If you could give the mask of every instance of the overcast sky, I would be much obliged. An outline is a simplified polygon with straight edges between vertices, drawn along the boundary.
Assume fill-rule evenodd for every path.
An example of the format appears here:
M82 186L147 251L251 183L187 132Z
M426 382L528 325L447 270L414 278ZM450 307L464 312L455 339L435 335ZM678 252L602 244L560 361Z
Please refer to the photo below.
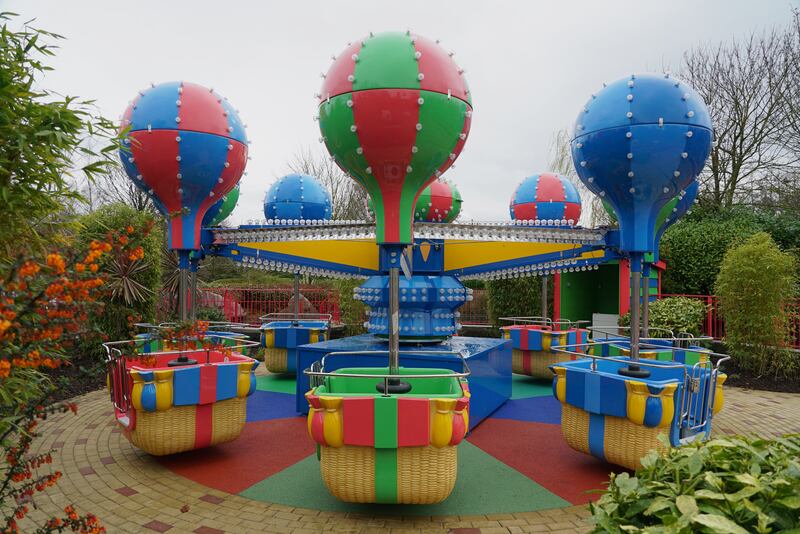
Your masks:
M464 216L493 221L508 218L508 201L518 182L528 175L547 170L552 134L570 126L585 100L604 83L637 72L679 68L683 51L704 43L713 43L789 22L790 10L800 0L524 1L343 1L311 2L300 1L138 0L134 2L61 0L0 0L0 9L14 11L26 18L37 18L39 26L67 37L43 85L51 90L96 100L104 114L116 120L137 91L152 82L186 80L212 87L231 101L248 127L252 158L242 182L242 196L229 222L238 223L263 216L261 201L268 186L286 171L286 163L305 146L321 152L314 94L320 89L320 73L328 70L332 55L370 31L409 30L440 40L464 70L472 92L474 111L471 134L456 166L444 175L458 184L464 199Z

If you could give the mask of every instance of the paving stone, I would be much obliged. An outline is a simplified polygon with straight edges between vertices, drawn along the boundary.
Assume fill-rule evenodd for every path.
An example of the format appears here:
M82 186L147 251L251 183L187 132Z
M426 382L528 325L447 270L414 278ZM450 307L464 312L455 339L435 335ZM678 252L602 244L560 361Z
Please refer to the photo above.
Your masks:
M115 424L106 424L106 418L114 418L108 407L108 397L103 390L75 398L79 406L78 415L55 414L42 424L42 438L33 442L32 454L58 448L52 468L62 471L63 477L56 486L36 496L37 508L22 522L21 531L34 531L32 520L42 522L55 515L62 515L65 504L74 503L80 512L96 512L109 532L159 532L204 534L262 532L376 532L454 532L458 534L485 532L585 532L590 529L588 508L584 506L524 513L463 516L404 517L319 511L254 501L208 488L167 470L147 454L132 447ZM715 417L712 435L739 434L756 434L767 437L800 431L800 395L725 388L726 408ZM189 506L188 513L179 511L185 505Z
M173 528L173 525L168 524L157 520L154 520L142 525L145 528L161 533L167 532Z

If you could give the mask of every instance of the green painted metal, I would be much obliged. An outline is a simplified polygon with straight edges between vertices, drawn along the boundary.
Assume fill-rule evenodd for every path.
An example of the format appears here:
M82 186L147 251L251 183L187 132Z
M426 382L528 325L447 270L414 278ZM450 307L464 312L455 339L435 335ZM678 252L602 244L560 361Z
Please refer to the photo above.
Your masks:
M419 89L420 83L418 78L419 70L419 65L414 56L415 48L410 36L399 32L386 32L364 40L354 70L353 91L390 88L397 89Z
M236 206L240 195L240 187L238 183L232 190L222 197L222 203L219 211L215 217L211 220L210 226L217 226L225 220L232 212Z
M397 481L398 477L397 468L397 448L375 448L375 498L377 503L397 503Z
M413 211L417 192L436 178L435 173L448 159L458 142L466 120L467 104L458 99L452 98L448 99L447 95L426 91L419 91L424 103L420 108L419 121L423 128L418 132L415 145L418 149L411 159L412 172L407 175L401 205L401 214L408 214L409 219L413 218ZM409 224L407 238L411 238L411 228Z
M659 211L654 228L654 231L658 231L662 226L667 217L671 214L673 210L677 205L680 200L681 196L677 196L672 199ZM611 204L607 200L603 199L602 202L604 208L606 212L610 217L612 222L616 224L617 220L616 214Z
M341 168L353 173L355 180L364 187L371 199L381 199L381 193L375 180L364 180L361 176L368 176L364 170L369 166L363 154L358 154L359 143L358 137L351 132L351 128L354 124L354 119L351 108L346 103L352 99L352 94L346 93L335 97L320 105L319 114L320 128L327 148ZM384 230L384 210L382 202L378 202L374 207L377 227L376 232L381 236ZM357 169L361 173L356 173Z
M398 406L397 397L392 396L384 397L377 394L374 400L374 446L376 449L383 448L397 448L398 444L397 422L398 420Z
M404 380L412 385L412 392L403 394L403 398L461 398L463 394L458 378L451 376L452 371L445 369L399 368L399 375L428 374L441 374L441 377L421 379L409 378ZM373 395L380 398L387 398L378 393L375 386L379 379L371 378L349 377L341 377L333 375L326 378L324 385L317 389L317 394L327 394L346 397L351 396L362 397L366 395ZM349 374L388 374L388 368L341 368L337 372Z

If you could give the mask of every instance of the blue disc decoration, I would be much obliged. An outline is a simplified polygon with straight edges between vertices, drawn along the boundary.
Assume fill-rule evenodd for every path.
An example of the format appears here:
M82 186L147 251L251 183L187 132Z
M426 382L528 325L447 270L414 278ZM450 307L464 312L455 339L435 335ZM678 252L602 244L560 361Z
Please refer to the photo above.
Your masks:
M267 191L264 202L264 213L266 218L273 221L277 224L284 224L302 220L329 220L332 214L331 197L329 192L312 176L301 174L289 174L276 181Z
M664 205L691 184L702 170L711 148L712 126L707 108L701 97L688 85L667 75L633 75L609 84L588 101L577 117L572 148L573 161L580 178L589 189L609 202L620 219L621 249L628 252L649 252L654 250L655 224L659 212Z

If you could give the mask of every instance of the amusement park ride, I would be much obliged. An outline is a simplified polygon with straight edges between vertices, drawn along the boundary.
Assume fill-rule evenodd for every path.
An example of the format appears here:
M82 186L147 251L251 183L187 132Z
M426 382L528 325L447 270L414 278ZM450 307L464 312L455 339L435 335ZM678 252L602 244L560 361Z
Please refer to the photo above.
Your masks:
M665 447L658 435L666 435L673 446L709 436L712 416L722 405L720 362L725 358L681 337L649 338L646 318L641 328L592 328L579 317L549 319L545 307L540 317L512 318L501 339L459 337L459 308L473 297L463 281L535 276L584 277L611 262L629 263L631 324L636 326L649 301L649 290L641 298L641 276L657 258L658 242L665 228L689 209L697 188L694 182L710 151L712 131L707 109L693 88L667 75L630 76L610 84L592 96L579 113L570 148L582 183L605 200L619 222L619 229L577 227L581 198L566 178L547 172L523 180L511 200L511 222L453 224L462 203L456 188L439 179L457 159L469 136L472 114L471 95L462 71L436 42L409 32L372 34L347 46L324 76L318 117L322 140L336 163L367 192L376 222L332 221L330 196L312 176L289 175L272 186L265 197L265 222L230 228L216 226L233 208L247 159L248 139L234 107L212 90L184 82L163 83L142 91L124 114L123 128L128 128L121 158L132 181L149 193L168 220L170 247L178 252L181 266L180 319L191 317L190 272L204 255L226 256L243 267L305 275L366 279L353 295L369 308L365 335L327 340L329 317L301 314L297 293L292 314L264 318L261 341L270 370L297 374L297 412L308 413L308 431L318 446L322 478L333 495L350 502L423 504L445 500L455 486L457 447L466 434L511 397L512 371L553 381L553 394L562 404L562 434L571 448L635 469L648 451ZM134 444L153 454L169 454L235 439L244 424L245 398L253 391L256 362L244 355L253 343L216 331L211 345L195 337L146 347L141 340L108 344L111 393L118 420Z

